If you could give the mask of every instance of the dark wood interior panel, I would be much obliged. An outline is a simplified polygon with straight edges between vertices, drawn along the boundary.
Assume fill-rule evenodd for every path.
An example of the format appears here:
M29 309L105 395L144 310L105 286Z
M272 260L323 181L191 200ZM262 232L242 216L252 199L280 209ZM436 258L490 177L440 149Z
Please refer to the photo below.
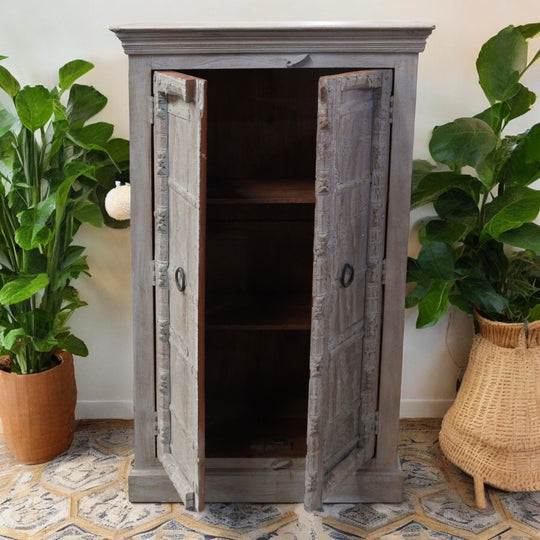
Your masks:
M208 182L210 192L213 185L239 179L267 179L308 178L313 180L315 175L315 148L316 142L318 82L320 77L345 71L337 69L303 69L289 70L275 69L253 70L238 69L230 70L213 69L186 71L190 74L207 79L208 127Z
M314 177L306 178L247 179L243 178L210 183L208 197L208 204L281 204L300 203L315 204Z
M244 331L208 330L206 340L206 457L267 457L280 456L305 457L307 416L309 365L309 331L286 332L274 331Z
M313 251L313 221L227 221L209 222L207 226L207 274L206 279L207 309L212 309L213 304L223 296L237 295L241 304L244 296L259 297L264 293L270 293L275 297L280 296L284 298L288 295L296 296L303 295L308 303L311 301L311 287Z

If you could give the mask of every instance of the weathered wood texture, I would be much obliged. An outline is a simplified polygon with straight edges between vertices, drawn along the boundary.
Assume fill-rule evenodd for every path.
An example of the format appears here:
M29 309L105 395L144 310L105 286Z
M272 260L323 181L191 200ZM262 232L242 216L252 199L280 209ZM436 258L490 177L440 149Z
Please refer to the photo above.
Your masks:
M425 41L434 27L427 25L406 23L401 26L387 22L364 22L318 22L300 23L296 22L260 23L227 23L211 25L188 25L181 27L173 27L165 25L124 25L111 28L121 40L126 53L131 55L148 54L204 54L249 53L272 52L278 55L285 53L297 53L301 57L284 59L282 67L291 67L304 60L308 53L325 52L342 53L347 52L418 53L424 50Z
M384 256L390 129L390 99L392 87L392 71L361 72L321 78L319 93L316 190L317 201L315 219L312 330L308 427L308 447L306 481L306 508L319 509L325 495L332 492L341 481L374 455L375 447L375 414L377 406L380 327L383 294L382 269Z
M155 114L154 148L155 184L155 224L156 324L157 331L156 352L158 435L157 441L158 455L187 508L199 508L204 502L204 273L205 201L205 162L206 158L205 137L205 81L176 73L157 72L154 76Z
M208 500L297 501L304 495L303 482L308 482L307 506L314 508L324 502L395 502L401 498L402 478L397 457L406 256L417 59L432 29L429 25L349 23L264 24L164 27L127 26L114 28L130 58L130 111L135 392L135 465L130 480L130 498L135 501L175 500L157 457L158 450L184 498L193 492L191 504L202 507L206 485ZM389 173L375 153L363 162L348 141L347 128L359 135L358 146L372 150L389 134L370 120L386 117L382 109L372 115L361 104L366 100L346 99L338 106L347 110L336 149L336 167L355 180L335 179L343 184L331 198L344 221L325 224L333 231L332 261L327 260L328 281L351 280L350 265L356 272L350 286L333 292L334 316L319 324L320 306L315 300L311 320L304 313L312 265L303 261L313 217L317 78L342 72L383 69L393 74L393 115L389 146ZM208 149L212 196L205 204L204 159L200 161L201 183L189 176L191 151L205 139L204 122L190 134L182 119L184 103L167 121L167 133L158 117L153 127L150 102L160 102L158 92L152 97L152 73L177 69L210 81ZM307 396L309 327L318 337L326 327L327 402ZM306 422L308 399L312 415L328 428L328 437L309 428L319 449L308 455L308 475L303 474L299 425ZM171 74L174 102L188 101L193 108L202 96L192 77ZM153 158L153 131L157 142L173 149L175 171L172 182L159 172L160 155ZM204 452L204 389L211 389L208 439L211 453ZM344 91L345 96L366 92L377 110L385 85L376 88ZM288 438L292 449L273 447L272 436L282 434ZM371 210L367 217L359 215L354 205L368 197ZM209 384L205 386L202 364L207 333ZM367 173L366 163L375 168L368 187L355 179ZM205 245L210 250L209 277L202 279ZM187 251L199 257L199 266L193 275L193 260L182 258ZM240 425L246 408L249 412L245 431L226 428ZM386 281L382 291L380 258L386 259ZM292 465L268 466L268 462L292 459ZM283 254L272 234L286 238ZM373 411L378 410L379 434L374 434ZM154 257L157 261L155 298L152 288ZM179 360L168 367L174 383L166 376L168 356ZM163 218L173 224L162 239ZM155 430L156 402L160 418L157 440ZM380 381L371 366L374 358L380 367ZM371 226L359 233L354 220ZM368 376L358 374L358 362L363 362ZM171 123L182 138L169 137ZM176 278L181 285L185 274L186 290L178 292ZM212 326L205 332L204 307ZM212 292L205 307L205 282ZM349 252L342 240L352 233ZM152 213L156 213L155 252ZM320 237L322 221L318 217L315 225ZM387 176L388 193L379 182ZM262 287L252 277L260 271ZM250 451L259 461L245 460ZM256 422L260 412L269 422ZM250 466L237 468L237 458ZM214 239L204 239L206 227ZM272 426L288 426L278 433ZM287 397L272 402L271 395ZM312 348L314 358L323 350ZM279 261L294 260L290 267ZM365 467L354 472L367 457ZM210 217L204 228L206 208ZM243 251L251 250L252 261Z

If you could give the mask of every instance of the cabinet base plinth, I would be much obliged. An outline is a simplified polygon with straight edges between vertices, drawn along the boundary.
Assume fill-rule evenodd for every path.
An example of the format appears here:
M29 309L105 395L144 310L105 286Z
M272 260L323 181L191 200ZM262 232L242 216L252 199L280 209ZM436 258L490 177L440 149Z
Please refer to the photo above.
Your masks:
M303 502L304 492L304 474L296 471L286 479L284 474L271 475L263 471L254 475L253 469L248 475L237 471L223 472L207 471L205 502L295 503ZM324 503L400 503L403 498L403 475L400 468L393 470L379 470L375 469L361 470L347 479L339 486L339 490L325 498ZM133 469L128 479L129 493L129 500L134 503L176 503L182 501L165 472L160 466L143 469Z
M130 474L128 479L129 499L131 503L172 503L181 502L180 498L164 469L160 466L141 469L133 469Z

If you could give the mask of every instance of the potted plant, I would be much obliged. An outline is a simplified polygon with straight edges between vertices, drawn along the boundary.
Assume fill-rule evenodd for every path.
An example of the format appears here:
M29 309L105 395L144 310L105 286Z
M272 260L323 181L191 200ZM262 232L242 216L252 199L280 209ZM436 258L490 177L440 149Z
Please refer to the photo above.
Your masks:
M100 202L116 180L126 174L128 166L128 141L112 137L114 126L105 122L86 123L106 106L107 99L93 87L75 83L79 78L93 68L92 63L76 59L60 68L58 84L50 90L41 85L23 87L4 66L0 64L0 87L5 93L4 106L0 106L0 350L2 357L0 373L0 413L7 445L16 459L30 464L50 460L69 446L73 436L76 393L72 355L86 356L88 352L84 343L70 331L69 320L75 310L85 305L72 281L89 270L83 246L76 245L74 238L81 224L102 225L104 221Z
M455 402L442 421L440 444L447 457L475 478L477 505L485 506L483 483L487 482L503 489L516 490L540 489L540 411L534 404L540 402L540 391L533 382L540 373L540 227L535 221L540 211L540 193L533 183L540 178L540 123L519 134L505 134L509 121L528 113L537 96L521 82L524 75L540 57L540 52L528 58L528 42L540 32L540 23L521 26L507 26L482 46L476 62L480 86L489 102L489 107L473 117L460 118L434 129L428 146L435 164L425 161L416 162L413 177L412 208L431 204L435 215L422 221L419 228L420 250L417 257L409 259L407 280L416 284L407 297L407 307L418 306L417 328L434 325L451 305L474 315L477 330L464 379Z

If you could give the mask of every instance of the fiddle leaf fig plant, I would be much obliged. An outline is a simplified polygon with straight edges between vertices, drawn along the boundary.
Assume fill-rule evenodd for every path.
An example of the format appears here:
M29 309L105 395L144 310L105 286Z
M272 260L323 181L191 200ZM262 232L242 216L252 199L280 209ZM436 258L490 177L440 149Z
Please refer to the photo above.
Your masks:
M114 126L105 122L86 123L106 106L107 98L93 87L75 83L94 66L83 60L74 60L61 67L58 74L58 84L50 90L41 85L22 86L7 68L0 64L0 87L5 94L0 107L0 354L9 356L10 371L21 374L37 373L51 367L53 350L61 347L81 357L88 354L85 344L70 331L69 320L75 310L85 305L73 284L73 280L89 271L84 247L75 243L75 235L83 223L100 227L104 222L99 199L118 180L126 176L128 168L128 141L112 137Z
M417 328L434 325L452 304L469 314L475 310L494 320L509 322L540 320L540 226L535 222L540 210L540 193L533 184L540 178L540 123L517 135L506 134L505 130L511 121L529 112L537 96L521 82L525 74L540 57L540 50L529 59L528 42L540 33L540 22L521 26L508 26L486 42L481 49L476 62L479 83L489 103L486 109L472 117L464 117L434 128L429 147L434 162L416 160L413 173L412 208L431 204L435 214L423 220L419 228L420 252L408 260L408 281L416 284L407 297L406 307L418 306Z

